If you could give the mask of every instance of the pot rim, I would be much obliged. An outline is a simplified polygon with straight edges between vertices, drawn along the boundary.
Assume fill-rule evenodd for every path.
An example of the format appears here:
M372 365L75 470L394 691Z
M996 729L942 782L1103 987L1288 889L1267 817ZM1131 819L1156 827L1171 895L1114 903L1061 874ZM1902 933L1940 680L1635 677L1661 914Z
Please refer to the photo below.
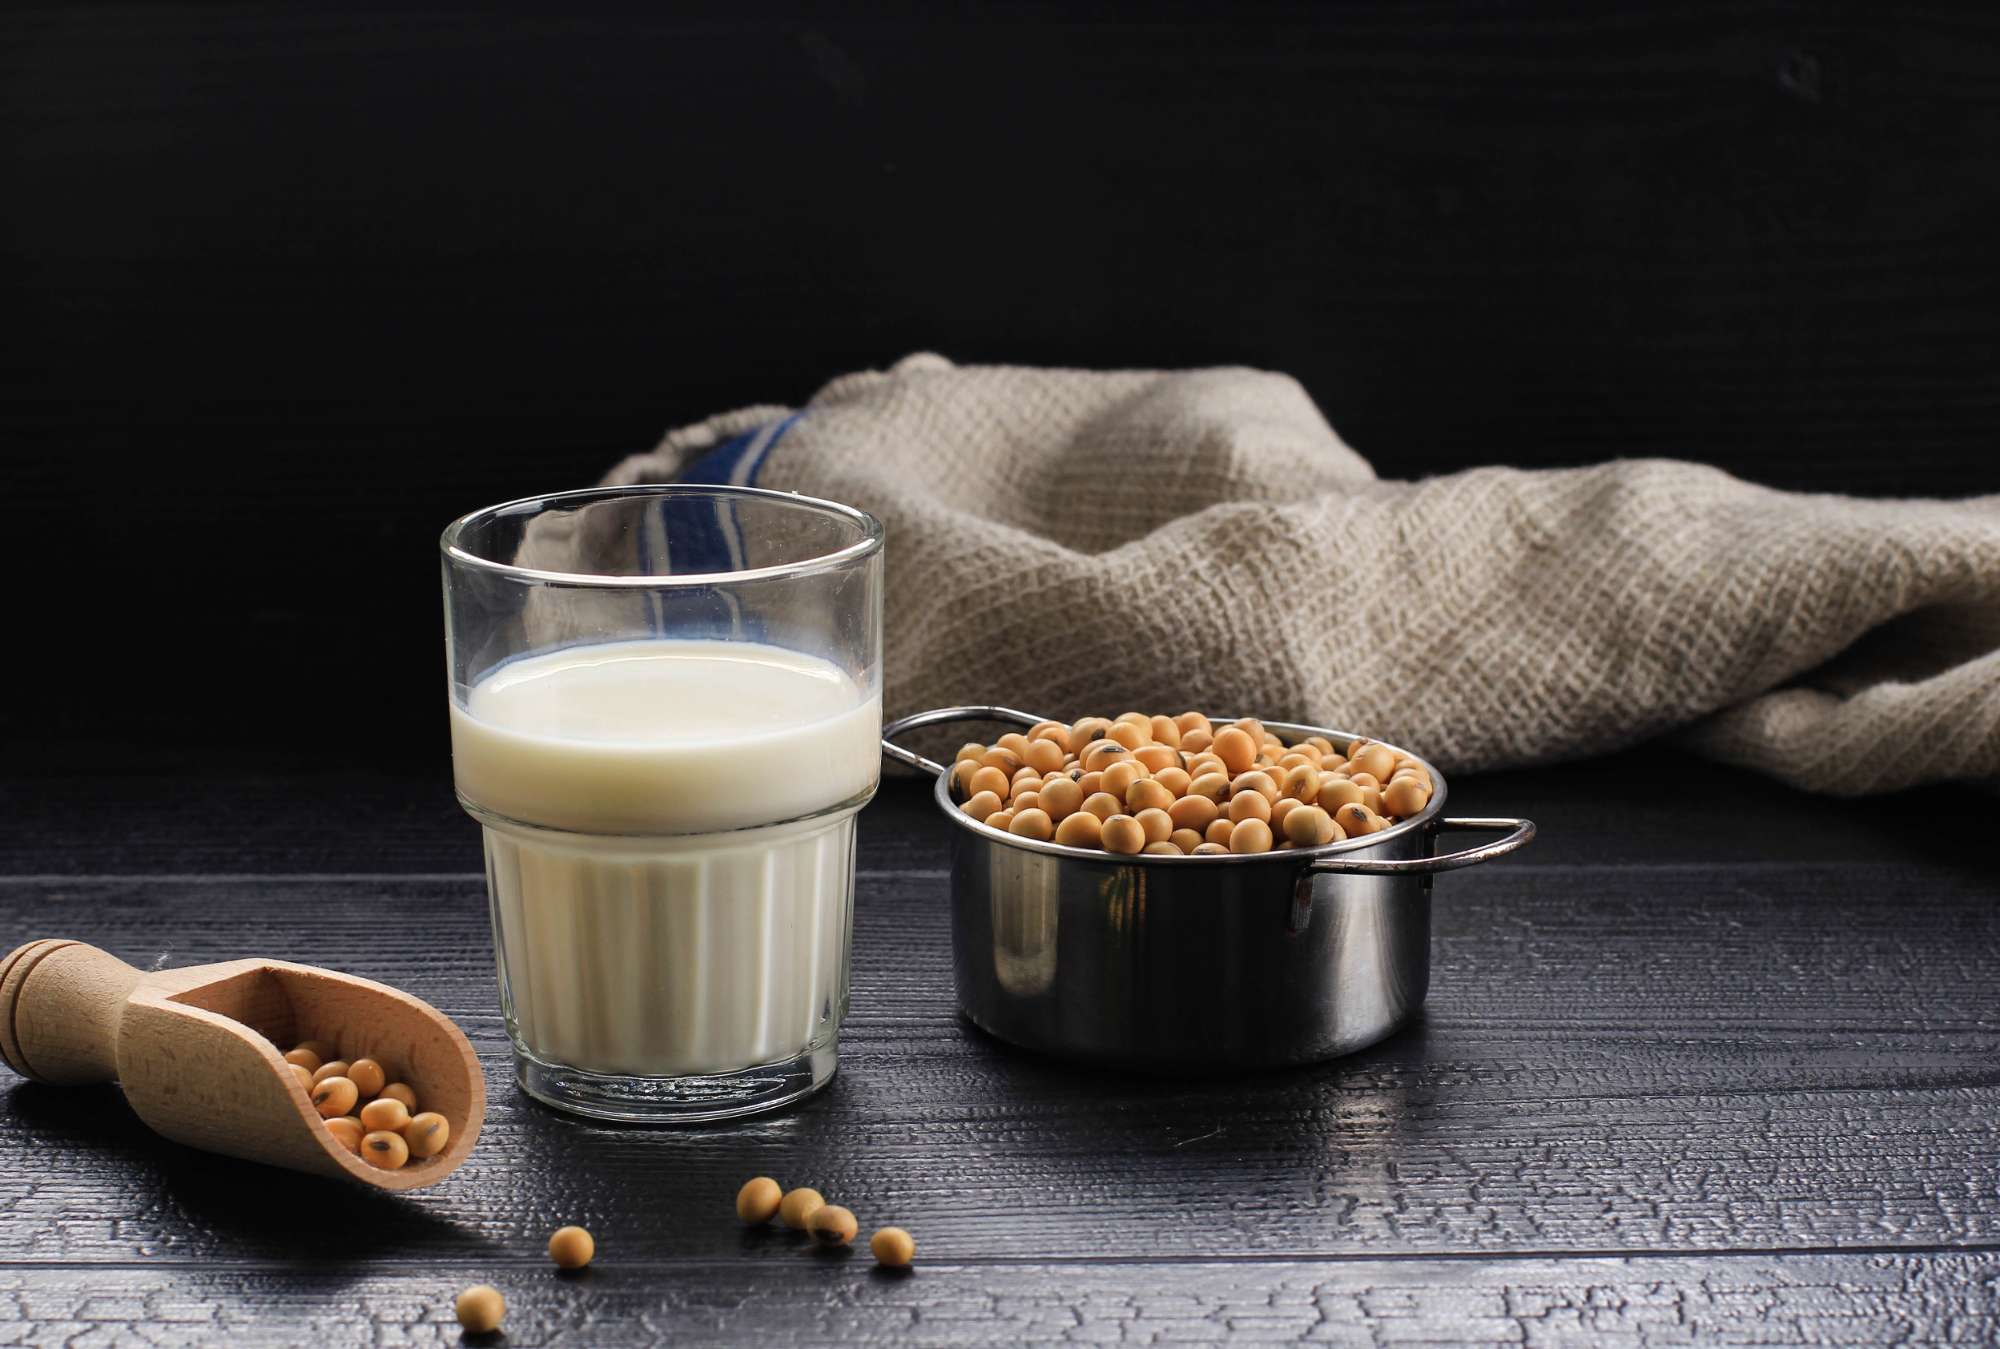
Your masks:
M934 779L934 800L957 826L989 842L1054 856L1108 865L1209 866L1296 865L1300 862L1366 852L1377 845L1405 835L1422 831L1441 815L1448 793L1448 781L1430 761L1388 741L1375 741L1420 763L1431 777L1434 791L1422 812L1379 832L1309 848L1290 847L1261 853L1166 856L1158 854L1117 854L1094 848L1081 848L1028 838L991 827L966 814L951 800L949 772ZM1259 718L1267 729L1290 735L1289 744L1317 734L1341 745L1365 736L1361 733ZM1211 722L1220 726L1239 719L1235 717L1210 716Z

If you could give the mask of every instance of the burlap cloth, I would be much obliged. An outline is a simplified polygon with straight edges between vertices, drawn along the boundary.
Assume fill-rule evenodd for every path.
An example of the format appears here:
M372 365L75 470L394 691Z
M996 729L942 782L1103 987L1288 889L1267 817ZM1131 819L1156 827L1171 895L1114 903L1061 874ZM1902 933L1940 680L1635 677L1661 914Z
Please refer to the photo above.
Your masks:
M925 354L829 383L805 408L751 407L679 431L613 470L608 483L731 478L846 502L876 514L888 530L884 700L890 715L943 704L999 702L1058 716L1210 708L1340 726L1404 745L1453 770L1577 758L1674 731L1693 751L1827 793L1872 793L1926 781L2000 776L2000 499L1879 501L1772 491L1692 463L1636 459L1556 472L1488 468L1418 481L1385 480L1337 436L1295 380L1249 369L1111 373L1008 367L961 367Z

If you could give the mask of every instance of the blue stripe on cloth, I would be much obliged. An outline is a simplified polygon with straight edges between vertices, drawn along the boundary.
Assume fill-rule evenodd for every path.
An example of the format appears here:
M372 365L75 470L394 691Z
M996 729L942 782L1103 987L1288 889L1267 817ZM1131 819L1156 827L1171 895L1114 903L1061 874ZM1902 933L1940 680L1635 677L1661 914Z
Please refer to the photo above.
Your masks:
M748 561L735 508L729 501L697 502L667 498L646 515L633 542L642 572L659 565L674 575L742 570ZM684 638L758 639L763 625L746 618L736 597L727 591L697 587L667 594L658 591L647 596L652 631ZM775 445L803 414L797 413L730 438L697 459L677 480L692 485L725 486L752 485Z
M753 447L754 458L748 467L748 471L741 481L747 485L756 486L756 480L772 452L790 429L800 421L805 413L795 412L768 429L769 433L762 445Z
M771 451L804 414L798 411L778 421L735 436L715 447L693 463L678 480L690 484L753 486Z
M712 485L727 485L735 481L734 475L739 465L746 457L753 443L762 433L765 428L760 428L731 438L702 456L680 475L679 481L691 484Z

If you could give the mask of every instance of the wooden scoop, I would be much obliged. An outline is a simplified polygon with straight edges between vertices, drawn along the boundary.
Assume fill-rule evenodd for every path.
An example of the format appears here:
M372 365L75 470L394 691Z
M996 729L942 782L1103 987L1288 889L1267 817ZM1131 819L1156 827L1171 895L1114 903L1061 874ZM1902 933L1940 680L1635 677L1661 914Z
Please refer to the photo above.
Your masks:
M133 1110L155 1131L173 1140L210 1151L399 1191L429 1186L455 1170L474 1146L485 1111L485 1080L469 1042L451 1020L418 999L369 980L309 966L256 958L147 973L82 942L48 939L27 943L0 960L0 1056L21 1076L52 1084L120 1083ZM444 1151L390 1172L372 1167L340 1145L326 1128L281 1051L314 1038L336 1044L343 1054L372 1057L417 1092L420 1111L436 1111L447 1119L451 1135Z

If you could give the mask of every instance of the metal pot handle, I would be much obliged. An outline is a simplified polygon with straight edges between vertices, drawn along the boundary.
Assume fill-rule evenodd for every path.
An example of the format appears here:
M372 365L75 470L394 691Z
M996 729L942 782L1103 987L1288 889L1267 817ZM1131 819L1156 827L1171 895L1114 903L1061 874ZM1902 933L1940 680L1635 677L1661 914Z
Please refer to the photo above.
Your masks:
M911 730L952 721L993 721L1014 722L1024 726L1034 726L1046 720L1018 710L994 705L977 705L940 708L911 715L892 722L882 729L882 750L884 754L908 766L921 769L936 777L947 772L944 766L893 743L893 737Z
M1537 826L1530 820L1514 818L1442 818L1433 825L1438 830L1509 831L1505 837L1484 845L1432 856L1406 859L1378 860L1335 856L1312 862L1305 871L1347 874L1430 874L1472 866L1516 851L1535 837Z

